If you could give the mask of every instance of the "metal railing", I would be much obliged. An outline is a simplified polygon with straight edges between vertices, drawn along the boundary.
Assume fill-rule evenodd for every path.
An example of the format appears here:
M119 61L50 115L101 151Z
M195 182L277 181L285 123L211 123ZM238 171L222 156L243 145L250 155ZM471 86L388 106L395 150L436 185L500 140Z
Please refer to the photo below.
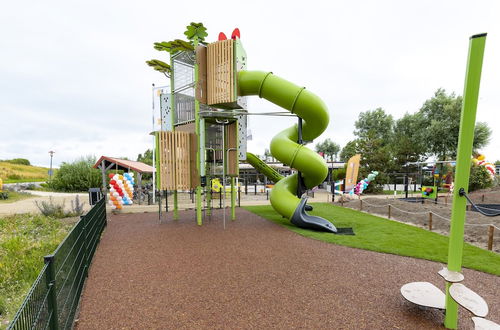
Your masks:
M90 211L79 220L53 254L44 257L45 264L11 323L7 329L71 329L88 269L106 223L106 211L105 200L103 197Z

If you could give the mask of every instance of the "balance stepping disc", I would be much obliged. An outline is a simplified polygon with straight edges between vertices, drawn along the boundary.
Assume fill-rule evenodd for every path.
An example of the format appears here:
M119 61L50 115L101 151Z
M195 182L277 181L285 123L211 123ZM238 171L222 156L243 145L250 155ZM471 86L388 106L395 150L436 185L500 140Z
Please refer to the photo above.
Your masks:
M438 288L434 285L428 282L414 282L403 285L401 288L401 292L404 298L413 303L422 306L440 309L445 309L445 294Z
M472 317L475 327L475 330L500 330L500 325L492 321L479 317Z
M450 286L449 291L451 297L459 304L474 314L475 316L484 317L488 314L488 306L482 297L462 284L458 283L455 283Z
M448 270L447 268L444 268L437 273L442 276L447 282L455 283L460 282L464 280L464 275L458 272Z

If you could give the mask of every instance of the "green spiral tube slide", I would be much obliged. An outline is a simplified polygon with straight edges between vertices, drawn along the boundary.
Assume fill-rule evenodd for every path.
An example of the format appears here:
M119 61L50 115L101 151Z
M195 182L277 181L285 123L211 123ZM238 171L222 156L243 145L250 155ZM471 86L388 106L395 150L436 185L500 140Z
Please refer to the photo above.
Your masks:
M270 72L252 71L240 71L238 75L238 92L240 96L257 95L287 110L303 119L302 136L303 141L311 141L322 134L327 127L329 122L328 109L322 100L313 93L286 80L274 75ZM277 134L271 141L270 151L275 158L301 172L306 188L310 189L322 183L327 175L328 169L324 159L315 152L297 143L298 137L298 126L294 125ZM304 228L337 232L332 223L322 218L309 215L305 212L307 197L298 198L295 194L297 190L298 180L298 174L294 174L277 181L271 193L270 198L271 204L276 211L298 226Z

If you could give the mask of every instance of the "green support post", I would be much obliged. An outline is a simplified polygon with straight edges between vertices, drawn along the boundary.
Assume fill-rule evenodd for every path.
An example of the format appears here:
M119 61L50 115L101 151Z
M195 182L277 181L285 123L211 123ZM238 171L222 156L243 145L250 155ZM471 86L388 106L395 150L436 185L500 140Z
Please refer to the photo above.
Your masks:
M208 176L206 178L207 183L206 196L206 203L207 215L210 216L211 214L212 192L211 182L211 178L212 177Z
M486 38L486 34L479 34L471 37L470 40L462 107L456 166L456 173L454 185L453 200L449 241L448 264L448 270L457 272L461 271L463 252L463 240L465 219L466 203L466 198L458 193L462 188L467 192L468 188L472 150L477 106L483 59ZM457 304L451 297L449 293L450 283L446 283L446 312L444 324L446 328L452 329L456 329L458 324L458 308Z
M235 210L236 200L236 196L235 181L235 177L231 177L231 220L235 220L236 218Z
M200 148L201 150L200 141L203 139L200 139L200 115L199 117L200 106L199 101L195 99L195 127L197 139L197 145L198 149L196 153L196 160L198 175L202 176L201 169L201 163ZM196 188L196 219L198 225L202 225L202 188L200 184ZM195 61L194 70L194 82L196 87L199 77L198 66ZM196 36L193 41L193 45L195 49L198 45L198 39Z
M173 199L174 199L173 204L174 202L173 219L173 220L177 220L179 219L178 208L178 194L177 190L174 190Z

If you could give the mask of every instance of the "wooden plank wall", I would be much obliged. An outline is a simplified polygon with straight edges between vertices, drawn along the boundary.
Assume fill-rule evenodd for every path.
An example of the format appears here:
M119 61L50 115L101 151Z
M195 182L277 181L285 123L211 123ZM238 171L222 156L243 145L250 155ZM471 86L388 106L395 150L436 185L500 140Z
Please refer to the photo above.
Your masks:
M207 48L204 46L196 46L196 60L198 67L198 79L196 87L196 99L203 104L207 104Z
M208 103L209 105L235 102L234 91L234 41L230 39L228 40L218 41L208 45L207 58L207 75Z
M238 145L238 141L237 137L238 127L237 121L236 121L226 126L226 143L227 149L237 149ZM238 158L238 154L237 150L228 150L227 169L227 174L230 176L238 176L239 174Z
M159 131L159 137L160 175L160 190L188 190L191 188L192 168L192 148L191 148L193 136L196 142L196 135L191 133L180 131ZM194 162L196 162L196 158L194 155Z

